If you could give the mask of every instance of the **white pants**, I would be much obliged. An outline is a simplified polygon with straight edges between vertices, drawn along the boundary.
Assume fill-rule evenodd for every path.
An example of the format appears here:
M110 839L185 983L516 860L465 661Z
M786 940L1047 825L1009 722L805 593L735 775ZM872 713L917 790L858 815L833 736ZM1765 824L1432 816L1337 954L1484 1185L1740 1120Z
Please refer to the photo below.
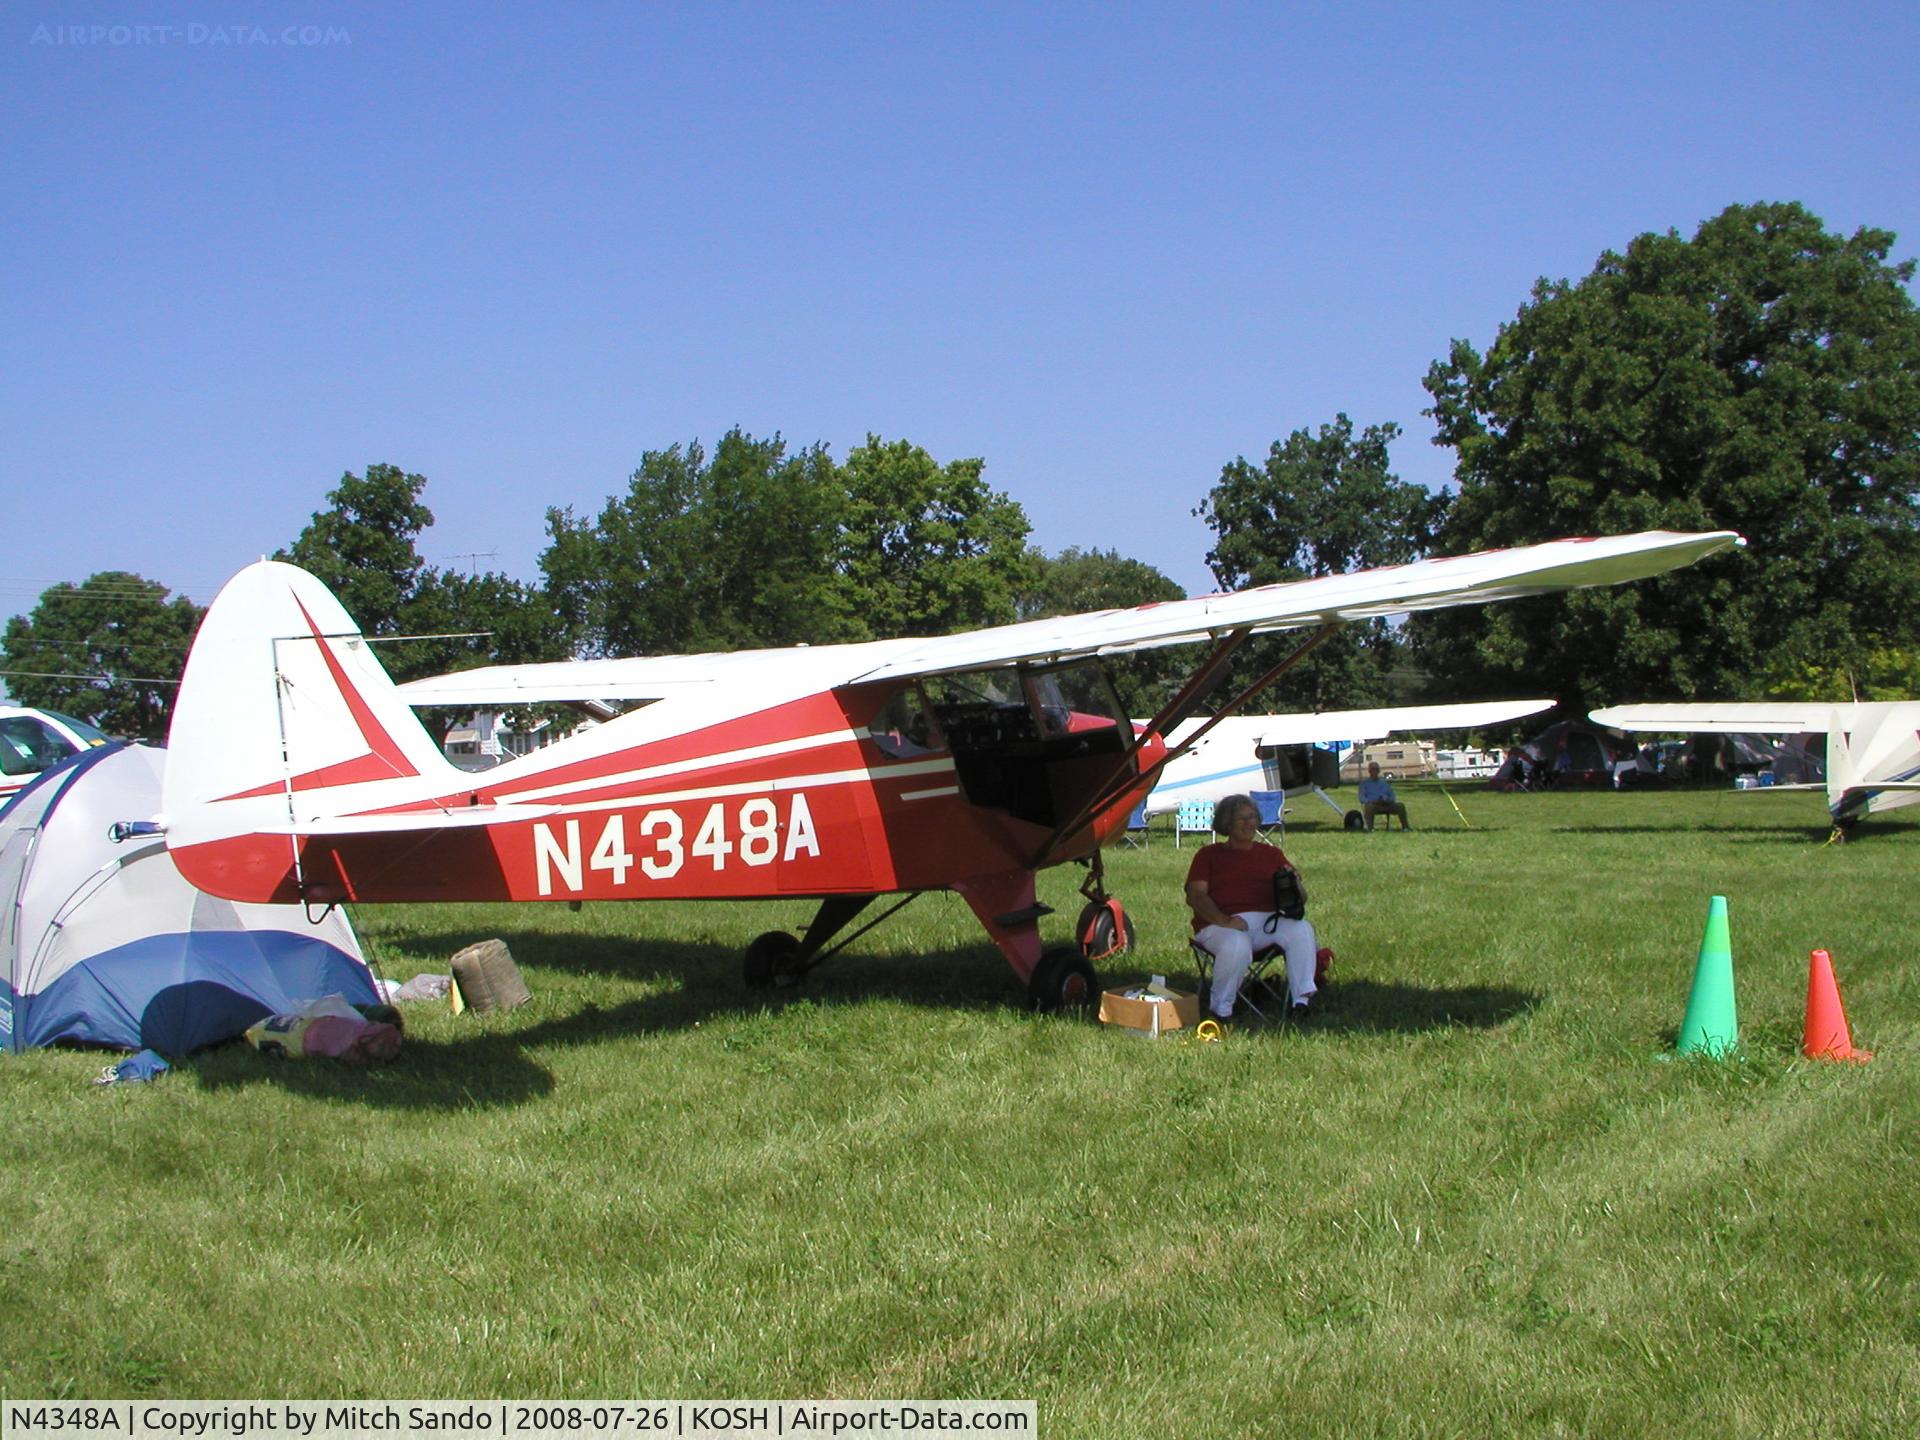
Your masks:
M1291 1003L1302 1004L1318 989L1315 982L1317 939L1311 922L1271 916L1268 912L1240 912L1237 917L1249 927L1244 931L1222 925L1206 925L1193 938L1215 958L1209 1001L1211 1012L1219 1018L1229 1017L1256 950L1277 940L1284 949ZM1272 932L1265 929L1270 918L1275 919Z

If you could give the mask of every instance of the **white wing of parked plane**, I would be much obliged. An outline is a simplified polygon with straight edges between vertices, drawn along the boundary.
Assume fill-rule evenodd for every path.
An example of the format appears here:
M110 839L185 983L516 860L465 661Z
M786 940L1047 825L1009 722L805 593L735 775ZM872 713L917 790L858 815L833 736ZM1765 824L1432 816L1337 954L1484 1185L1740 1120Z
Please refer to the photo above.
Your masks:
M1661 733L1736 733L1779 734L1824 733L1827 737L1826 786L1770 786L1757 791L1824 788L1834 823L1844 829L1862 816L1920 803L1920 702L1894 702L1713 702L1623 705L1590 712L1593 722L1624 730Z
M1557 702L1549 698L1478 702L1250 717L1262 720L1259 743L1264 746L1345 741L1360 743L1387 738L1392 733L1481 728L1508 722L1549 709Z
M1290 795L1317 794L1338 812L1342 808L1311 780L1310 767L1294 765L1295 783L1270 783L1269 761L1260 751L1344 741L1363 743L1385 738L1394 733L1480 728L1514 720L1549 709L1555 702L1549 698L1365 709L1347 711L1235 716L1219 720L1189 749L1179 750L1208 721L1203 717L1185 720L1167 738L1175 753L1146 802L1147 815L1173 812L1192 800L1214 803L1232 793L1280 788Z
M1698 703L1645 704L1616 706L1592 711L1590 717L1596 724L1626 731L1661 733L1722 733L1789 734L1827 731L1836 706L1829 702L1702 702Z
M1730 530L1692 534L1659 531L1628 535L1564 540L1113 610L1037 620L937 637L703 655L567 661L539 665L486 667L399 686L406 703L416 706L506 704L570 700L656 700L744 677L782 691L797 683L819 690L865 682L1047 663L1218 639L1232 634L1280 631L1639 580L1687 565L1745 541Z

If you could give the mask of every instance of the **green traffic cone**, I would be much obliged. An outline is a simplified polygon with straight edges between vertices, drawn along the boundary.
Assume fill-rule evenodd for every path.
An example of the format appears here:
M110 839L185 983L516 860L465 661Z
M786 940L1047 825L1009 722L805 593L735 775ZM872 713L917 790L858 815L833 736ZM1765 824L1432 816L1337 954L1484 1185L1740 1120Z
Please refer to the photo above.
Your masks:
M1714 895L1710 904L1687 1007L1675 1047L1679 1054L1703 1053L1715 1057L1727 1055L1737 1047L1738 1035L1726 898Z

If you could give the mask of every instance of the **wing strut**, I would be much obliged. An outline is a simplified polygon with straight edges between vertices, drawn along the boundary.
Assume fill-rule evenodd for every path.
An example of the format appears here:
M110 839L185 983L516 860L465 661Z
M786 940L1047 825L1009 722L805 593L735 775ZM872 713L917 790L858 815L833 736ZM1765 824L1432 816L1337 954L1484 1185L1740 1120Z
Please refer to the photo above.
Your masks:
M1265 689L1295 665L1339 628L1336 624L1330 623L1322 626L1278 664L1265 673L1226 704L1200 726L1176 749L1170 748L1155 772L1179 756L1188 752L1216 725L1248 705L1258 693Z
M1171 760L1191 749L1194 744L1223 719L1239 710L1339 628L1334 622L1322 626L1281 661L1240 692L1194 732L1177 750L1171 750L1155 765L1137 772L1126 762L1074 812L1068 821L1055 829L1029 865L1036 870L1045 866L1060 846L1094 814L1143 781L1150 783ZM1147 726L1149 733L1159 733L1161 725L1177 723L1218 680L1227 662L1251 632L1240 628L1222 639L1206 662Z

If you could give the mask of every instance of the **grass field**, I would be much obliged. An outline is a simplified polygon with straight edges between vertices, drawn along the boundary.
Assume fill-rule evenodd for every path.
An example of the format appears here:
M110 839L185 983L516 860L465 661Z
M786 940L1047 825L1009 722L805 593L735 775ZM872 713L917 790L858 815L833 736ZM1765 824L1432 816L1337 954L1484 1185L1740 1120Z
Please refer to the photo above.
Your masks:
M1340 959L1321 1019L1196 1045L1022 1013L1013 976L952 897L926 896L779 1002L742 992L738 952L756 931L805 921L799 906L394 907L355 916L387 975L441 971L458 945L496 934L508 940L536 997L518 1012L475 1018L414 1007L401 1059L372 1070L269 1060L237 1045L193 1057L155 1086L92 1088L98 1054L0 1056L8 1224L0 1254L0 1389L16 1397L1033 1397L1044 1435L1912 1435L1920 1432L1920 988L1912 913L1920 826L1869 822L1853 844L1830 847L1817 800L1724 793L1518 796L1404 785L1418 831L1345 835L1325 808L1297 801L1288 846L1313 886L1313 917ZM1180 884L1189 854L1164 835L1108 864L1143 942L1113 977L1187 971ZM1743 1042L1736 1058L1670 1060L1711 895L1728 896ZM1809 948L1831 950L1856 1041L1879 1052L1866 1067L1797 1058ZM1079 870L1042 877L1063 939Z

